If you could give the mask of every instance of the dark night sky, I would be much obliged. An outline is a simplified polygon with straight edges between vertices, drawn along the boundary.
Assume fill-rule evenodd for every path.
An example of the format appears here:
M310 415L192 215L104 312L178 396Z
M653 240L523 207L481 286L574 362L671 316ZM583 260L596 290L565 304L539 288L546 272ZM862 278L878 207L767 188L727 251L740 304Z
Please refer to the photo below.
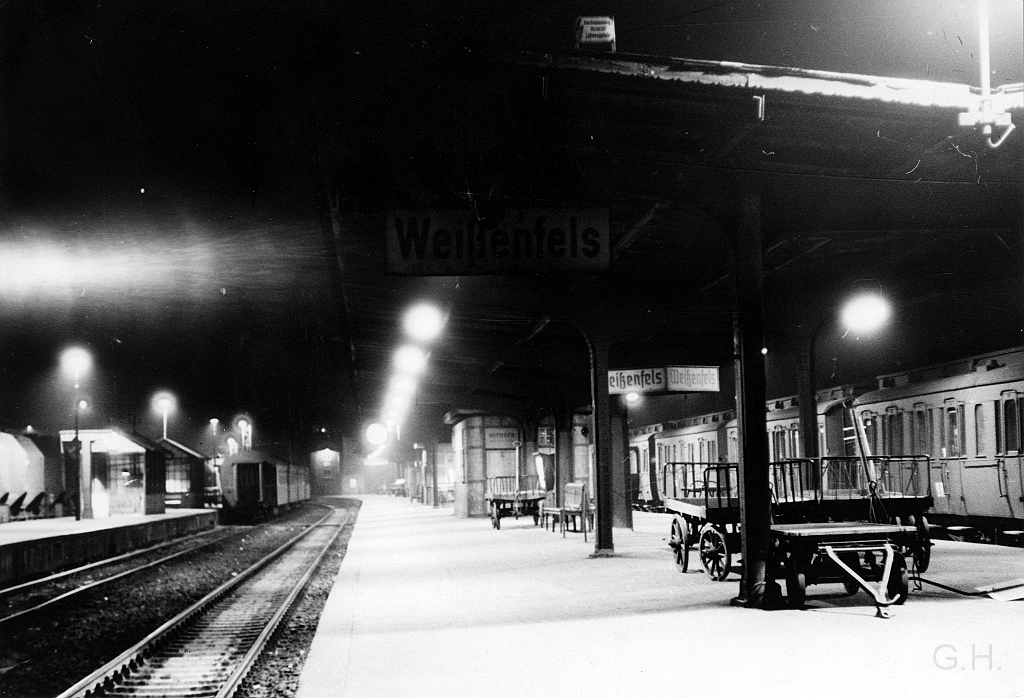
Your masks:
M87 344L98 363L87 389L96 396L93 420L138 419L139 427L157 433L148 398L158 387L174 390L193 430L248 409L276 432L335 422L339 380L331 362L337 339L318 209L317 148L348 118L352 142L372 160L374 132L371 104L403 104L400 85L406 69L423 50L487 53L492 50L556 51L570 47L572 19L581 14L615 14L621 52L747 62L977 84L975 3L946 1L636 2L352 2L100 2L11 0L0 8L0 275L0 427L67 427L67 381L55 373L59 349L72 340ZM993 0L993 84L1023 80L1020 2ZM355 94L364 111L348 113Z

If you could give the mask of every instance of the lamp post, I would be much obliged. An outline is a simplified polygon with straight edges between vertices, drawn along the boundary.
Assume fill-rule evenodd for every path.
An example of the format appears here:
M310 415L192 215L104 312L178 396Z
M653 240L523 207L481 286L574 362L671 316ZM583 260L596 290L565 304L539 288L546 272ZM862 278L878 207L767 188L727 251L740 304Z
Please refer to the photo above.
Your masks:
M168 437L167 431L168 427L168 414L176 409L176 401L175 396L171 393L166 391L162 391L154 394L151 404L153 409L161 414L162 418L162 437L165 441Z
M170 409L170 400L166 397L159 400L159 407L162 413L162 436L165 441L167 438L167 427L168 413Z
M93 518L91 495L91 472L82 473L81 442L79 437L80 413L89 407L85 400L76 397L74 416L74 437L72 441L72 448L75 455L76 470L79 474L80 482L80 509L76 514L76 519L84 518L88 519ZM83 496L83 479L89 488L85 490L90 496Z
M252 449L252 423L243 418L238 420L237 424L240 434L241 448L243 451Z
M821 332L828 322L833 319L833 315L825 315L818 322L801 348L800 369L798 373L799 385L799 408L800 430L804 458L815 458L819 456L819 440L817 418L817 401L815 381L815 346ZM876 290L855 295L842 306L839 317L842 326L849 332L860 334L870 334L881 328L887 321L891 314L891 309L887 301Z
M73 377L74 393L74 437L71 444L75 462L75 470L78 474L79 484L79 505L76 512L76 519L89 519L93 518L91 495L91 470L81 457L81 442L79 436L80 412L86 408L87 404L80 396L80 383L82 376L90 369L92 362L92 358L89 352L81 347L74 346L65 350L61 356L62 369Z

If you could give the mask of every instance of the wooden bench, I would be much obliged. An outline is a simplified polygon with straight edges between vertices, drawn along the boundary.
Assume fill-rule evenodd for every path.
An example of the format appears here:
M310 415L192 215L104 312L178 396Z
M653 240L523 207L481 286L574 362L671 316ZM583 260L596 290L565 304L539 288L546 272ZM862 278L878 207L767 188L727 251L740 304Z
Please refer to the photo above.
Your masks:
M546 529L549 521L551 525L551 530L554 531L555 522L559 523L563 538L571 518L574 532L582 529L586 541L588 527L593 530L593 513L589 505L586 484L582 482L573 482L567 484L564 489L562 507L555 506L545 503L541 513ZM577 519L580 523L577 528Z

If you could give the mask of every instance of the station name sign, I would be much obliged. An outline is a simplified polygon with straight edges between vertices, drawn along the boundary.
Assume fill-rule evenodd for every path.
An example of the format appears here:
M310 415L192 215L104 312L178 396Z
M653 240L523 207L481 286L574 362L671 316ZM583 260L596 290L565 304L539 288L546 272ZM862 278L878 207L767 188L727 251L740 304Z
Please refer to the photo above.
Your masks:
M648 368L650 369L608 370L609 394L623 394L631 392L647 392L664 391L666 387L665 368Z
M608 268L610 259L610 235L607 209L526 209L504 218L479 221L471 211L455 210L415 211L391 211L386 214L386 235L387 269L389 273L411 275L496 275L561 271L594 271Z
M720 391L718 366L670 366L663 368L656 368L613 370L608 371L609 394L624 394L632 392L642 393L649 392L716 392Z
M670 366L666 368L667 378L667 389L671 391L694 392L716 392L720 391L719 378L719 370L717 366Z

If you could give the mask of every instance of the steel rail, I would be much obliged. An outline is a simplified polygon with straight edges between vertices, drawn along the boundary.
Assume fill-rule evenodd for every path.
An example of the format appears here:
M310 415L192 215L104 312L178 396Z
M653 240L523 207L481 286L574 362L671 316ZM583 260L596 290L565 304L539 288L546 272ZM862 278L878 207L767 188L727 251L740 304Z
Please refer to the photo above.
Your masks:
M144 638L92 673L80 680L60 694L57 698L83 698L102 694L105 690L113 688L139 670L154 653L171 641L174 635L185 630L219 603L226 600L243 585L324 523L334 514L336 510L330 510L320 519L251 566L151 632ZM288 605L292 603L327 549L351 519L351 511L347 511L345 519L317 557L302 576L301 583L287 595ZM259 651L246 653L247 662L240 661L232 675L240 674L233 682L237 686L259 655ZM273 622L278 624L285 613L274 613ZM272 635L264 630L260 635L263 644Z
M155 552L163 548L179 544L193 538L197 538L210 535L219 529L214 528L209 530L165 541L155 545L128 552L115 557L102 559L91 563L59 572L13 586L0 589L0 598L9 595L49 583L93 569L115 564L139 556Z
M351 510L347 510L345 521L339 524L335 532L290 591L287 597L221 689L217 693L215 698L230 698L240 686L262 653L264 647L273 636L281 622L290 610L295 600L302 591L343 529L351 519Z
M33 606L0 618L0 626L21 617L31 614L85 592L164 563L185 555L199 551L205 548L241 535L248 531L241 530L235 533L213 540L203 542L199 545L183 550L147 563L93 582L89 582ZM40 584L56 581L57 575L36 581ZM69 573L76 572L93 567L99 563L94 563L85 567L69 571ZM117 564L112 560L104 560L100 564ZM141 552L156 552L152 548ZM175 543L187 542L179 538ZM121 556L117 561L123 561L126 556ZM64 572L58 576L68 576ZM32 582L28 585L36 584Z

